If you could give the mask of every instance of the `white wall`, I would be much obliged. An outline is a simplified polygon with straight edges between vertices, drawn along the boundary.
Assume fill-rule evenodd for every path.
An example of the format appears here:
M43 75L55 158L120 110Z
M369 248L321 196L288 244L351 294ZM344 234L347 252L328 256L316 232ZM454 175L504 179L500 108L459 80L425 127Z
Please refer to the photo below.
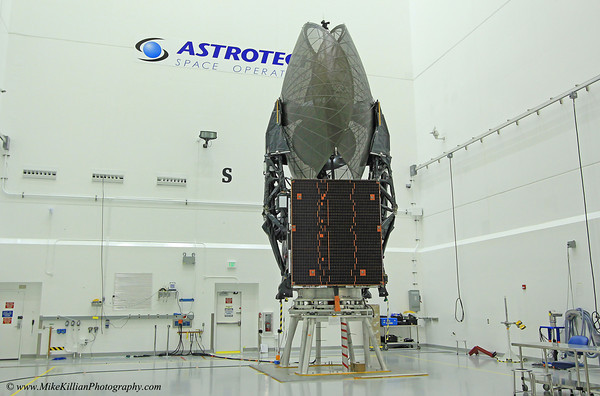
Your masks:
M460 276L466 321L457 324L453 314L456 291L448 159L422 170L415 178L415 199L425 210L422 240L418 256L418 267L422 283L425 313L440 319L427 327L428 343L454 346L454 339L466 339L469 346L477 345L500 352L506 352L503 295L508 297L510 320L522 319L528 327L524 332L513 329L513 340L537 340L538 325L548 325L548 310L565 311L567 291L566 241L575 239L578 247L571 254L576 307L594 311L575 137L572 102L567 99L563 105L556 104L485 140L455 154L453 161ZM489 1L479 2L411 2L411 21L414 76L416 138L419 164L454 147L578 84L596 76L600 68L600 55L586 44L600 33L595 17L600 11L600 5L594 1ZM600 224L597 219L600 208L598 139L600 86L593 85L590 92L581 91L576 102L589 212L594 215L590 225L593 254L598 255ZM435 127L447 140L434 140L429 133Z
M5 282L42 282L41 315L96 315L89 301L101 297L104 278L105 315L124 314L111 308L115 272L153 272L154 291L175 280L183 297L194 297L195 327L206 322L205 347L210 339L210 315L214 308L214 283L232 282L259 283L258 310L279 311L274 297L279 280L278 271L261 226L263 135L275 99L279 96L282 79L152 65L140 60L134 43L148 37L218 43L291 52L303 23L333 17L332 24L347 23L369 76L373 95L380 100L390 126L400 208L411 206L412 195L404 188L406 168L416 161L412 91L408 2L380 2L350 9L345 2L253 3L234 1L215 3L149 1L99 1L82 3L72 0L45 3L23 0L3 3L2 20L11 22L0 28L0 54L7 50L6 66L0 66L0 86L8 91L0 99L0 131L12 137L12 145L4 172L7 177L6 192L0 196L0 255L11 268ZM390 243L385 265L389 274L392 311L407 310L406 290L412 287L411 262L415 231L412 218L401 215ZM158 348L164 348L167 321L133 319L98 335L91 352L149 351L153 348L154 324L159 327ZM115 171L125 174L124 184L92 183L90 178L93 171ZM20 172L26 168L57 170L57 180L23 179ZM130 309L132 314L171 313L179 310L176 304L159 302L154 296L151 310ZM155 186L157 175L185 176L189 182L186 188ZM220 137L206 150L197 139L199 130L217 130ZM181 264L182 253L196 253L197 263L192 269ZM222 168L232 168L233 182L222 183ZM249 333L243 341L245 347L255 347L255 334ZM73 334L63 340L67 346L76 344L80 334ZM145 201L150 198L179 200L172 203ZM237 270L226 269L228 260L237 260ZM97 321L82 324L84 334L89 326L103 326ZM106 241L101 260L100 240ZM229 202L240 205L213 204L209 202ZM64 198L65 194L90 198ZM140 198L125 201L115 197Z
M6 57L7 53L8 43L8 28L10 20L10 11L11 1L7 0L0 3L0 90L5 90L4 86L5 82ZM2 105L2 95L0 92L0 108ZM0 129L0 133L2 133L2 129Z

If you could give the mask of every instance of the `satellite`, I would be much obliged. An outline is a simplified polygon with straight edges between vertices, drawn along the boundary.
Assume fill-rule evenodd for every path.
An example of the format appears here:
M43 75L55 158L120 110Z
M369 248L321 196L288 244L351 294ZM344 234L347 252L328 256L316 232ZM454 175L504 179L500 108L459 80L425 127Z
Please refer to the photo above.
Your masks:
M308 374L313 337L317 347L316 362L320 363L321 340L319 323L334 317L340 321L343 371L352 371L356 364L349 321L359 321L362 327L365 368L371 369L369 345L373 346L381 371L388 369L378 347L379 337L372 326L375 310L365 302L371 295L369 288L377 287L381 297L387 297L387 279L382 259L393 227L397 208L392 177L389 133L379 102L373 99L365 71L347 28L343 24L329 30L325 20L321 24L309 23L304 25L294 48L283 84L280 98L276 100L266 132L265 175L263 218L263 229L267 234L282 277L276 297L280 302L298 292L289 311L288 335L281 359L282 366L289 366L293 338L299 323L303 325L298 374Z
M341 24L330 30L324 20L321 25L309 22L304 25L296 43L284 80L280 98L276 100L266 132L265 177L263 217L263 229L267 234L282 277L276 299L290 298L294 289L305 287L360 287L364 298L370 297L369 287L378 287L380 297L387 296L387 278L383 265L383 256L394 222L397 208L392 177L389 133L380 103L373 99L363 65L346 26ZM286 166L292 178L285 175ZM367 177L362 179L367 167Z

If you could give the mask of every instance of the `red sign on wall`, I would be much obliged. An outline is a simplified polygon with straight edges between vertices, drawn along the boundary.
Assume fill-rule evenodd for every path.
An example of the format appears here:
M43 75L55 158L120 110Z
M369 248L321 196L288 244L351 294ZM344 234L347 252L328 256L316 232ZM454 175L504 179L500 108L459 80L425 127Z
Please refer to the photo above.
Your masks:
M232 298L226 298L225 301L226 304L232 304Z
M12 322L12 318L3 318L3 324L11 324Z
M7 309L13 309L14 307L14 302L6 302L5 307Z

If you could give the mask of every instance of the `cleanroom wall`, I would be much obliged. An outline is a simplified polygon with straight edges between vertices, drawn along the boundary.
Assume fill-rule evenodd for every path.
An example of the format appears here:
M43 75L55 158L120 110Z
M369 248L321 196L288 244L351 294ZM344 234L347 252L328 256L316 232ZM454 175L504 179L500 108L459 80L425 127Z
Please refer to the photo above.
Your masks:
M11 1L7 1L0 3L0 90L6 90L3 88L5 81L6 56L8 45L8 29L10 18L10 9ZM1 98L0 100L0 106L2 105ZM0 133L2 133L1 129Z
M507 297L510 321L521 320L529 327L523 331L512 329L513 340L532 341L538 339L538 325L548 325L548 310L563 312L567 309L568 283L567 241L575 240L578 246L570 252L574 305L593 312L594 306L572 100L567 97L562 104L556 103L485 139L455 153L452 160L460 286L465 315L463 322L456 322L454 312L457 291L451 198L449 160L445 158L420 171L414 179L415 201L424 208L422 243L419 248L418 265L422 281L424 314L440 318L426 326L428 342L455 347L455 340L466 340L469 346L477 345L500 352L506 352L506 330L500 323L505 319L503 297ZM414 75L416 134L419 164L452 148L599 74L600 54L588 48L588 43L600 34L595 18L600 11L600 5L594 1L490 1L481 2L411 2L411 25ZM598 220L600 179L598 128L600 124L600 84L579 92L576 108L590 226L591 246L597 277L600 227ZM439 132L439 140L430 134L434 128Z
M258 303L248 308L242 331L242 347L256 347L257 312L279 310L274 296L280 277L261 225L264 134L273 103L279 95L283 79L271 53L265 64L235 66L221 58L196 57L202 61L185 63L196 55L181 50L188 40L197 50L202 43L290 53L303 23L328 18L333 24L346 23L352 35L370 80L373 96L381 101L392 135L393 166L398 178L398 203L402 209L411 205L411 196L404 186L403 170L415 161L408 1L383 3L356 8L341 1L296 3L227 1L223 2L107 1L82 2L70 0L48 3L23 0L16 2L3 1L2 20L11 22L0 27L0 51L6 51L2 87L8 91L0 97L0 132L11 136L12 146L3 158L4 189L0 197L0 254L9 270L3 282L41 282L41 316L83 316L100 314L90 301L105 297L104 315L170 314L182 310L195 312L194 328L205 324L204 346L209 348L211 315L215 307L215 283L259 283ZM99 320L82 322L82 334L69 334L56 341L75 351L90 325L102 328L92 345L86 345L82 352L150 351L153 347L154 325L158 327L158 350L166 348L167 319L134 319L117 321L107 330ZM411 272L415 233L413 217L400 215L390 242L385 265L390 276L391 310L407 310L406 289L415 287ZM182 298L195 298L180 309L175 300L161 301L152 294L150 308L113 309L116 273L153 273L152 293L174 281ZM164 61L150 62L134 45L146 38L157 38L169 55ZM218 138L204 149L198 138L199 130L218 130ZM123 175L123 183L92 182L92 173ZM187 187L156 185L158 176L185 178ZM56 178L26 178L22 172L28 170L56 171ZM21 348L23 354L36 354L37 343L27 338ZM339 334L331 329L325 333L329 346L339 344ZM182 265L182 254L195 254L196 265ZM42 331L42 347L47 343L47 329ZM236 261L236 269L228 269L228 261ZM64 319L44 323L60 325ZM173 333L170 346L177 342Z

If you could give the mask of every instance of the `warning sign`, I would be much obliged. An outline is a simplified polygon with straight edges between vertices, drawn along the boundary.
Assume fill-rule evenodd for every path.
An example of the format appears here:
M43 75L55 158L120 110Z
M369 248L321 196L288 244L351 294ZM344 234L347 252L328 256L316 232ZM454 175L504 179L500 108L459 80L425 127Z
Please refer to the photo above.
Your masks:
M3 324L11 324L12 322L12 318L8 317L4 317L3 320Z
M226 304L232 304L233 301L232 300L234 299L230 298L226 298L225 301Z
M2 311L2 317L5 318L12 318L13 316L13 311L11 310L4 310L6 311Z
M227 317L233 317L234 315L233 308L225 308L225 312L224 316Z
M14 307L14 302L6 302L5 307L7 309L13 309Z

